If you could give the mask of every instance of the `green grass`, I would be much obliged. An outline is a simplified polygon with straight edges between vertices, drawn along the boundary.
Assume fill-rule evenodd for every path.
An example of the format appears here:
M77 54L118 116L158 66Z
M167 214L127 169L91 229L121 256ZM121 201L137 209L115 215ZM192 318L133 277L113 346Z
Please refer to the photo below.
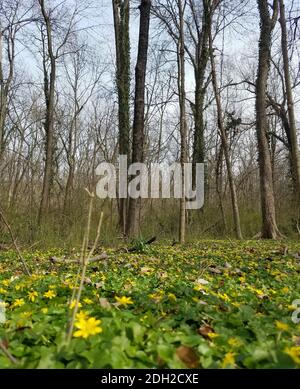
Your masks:
M31 278L23 275L18 260L13 252L0 252L0 297L6 304L6 322L0 325L0 337L2 345L11 357L15 358L15 364L0 349L0 367L43 368L178 368L182 367L223 368L300 368L300 324L293 323L292 315L296 308L292 303L300 297L300 261L296 254L300 252L300 245L296 243L249 241L208 241L195 242L185 246L166 246L153 244L135 254L107 248L108 260L90 263L79 311L99 321L94 325L103 331L83 338L73 336L69 345L64 344L64 336L71 310L69 306L78 266L74 264L51 264L48 257L66 254L59 250L23 254L34 272ZM120 305L115 297L128 297L132 304ZM72 259L75 253L65 256Z

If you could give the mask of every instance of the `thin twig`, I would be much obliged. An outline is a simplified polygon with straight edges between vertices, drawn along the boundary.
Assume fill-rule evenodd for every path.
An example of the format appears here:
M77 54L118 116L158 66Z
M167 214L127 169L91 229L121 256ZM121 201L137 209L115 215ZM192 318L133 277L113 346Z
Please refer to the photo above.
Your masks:
M31 274L29 269L22 255L18 246L12 230L5 216L3 211L0 206L0 216L8 230L12 241L18 256L22 264L27 275L30 276Z
M72 335L74 327L75 318L78 311L79 302L80 300L84 284L85 276L88 264L97 246L100 236L103 217L103 212L101 212L98 225L96 238L92 247L88 254L86 254L87 244L89 238L91 222L94 195L89 193L91 199L90 203L88 219L86 232L83 243L83 253L82 270L80 278L80 282L73 311L71 321L68 329L66 338L67 344L70 342ZM77 287L77 282L73 290L73 298L74 298Z
M79 260L82 265L83 261L83 260L88 242L89 236L88 238L89 225L91 221L92 204L93 200L93 194L92 196L86 187L85 189L90 197L89 212L88 216L87 227L84 234L82 245L81 249L80 260ZM71 302L74 301L77 288L77 286L79 279L80 271L80 267L78 267L78 271L77 272L74 286L71 299Z
M14 364L18 364L18 360L13 356L12 355L3 344L1 340L0 344L0 348L3 352L6 357Z

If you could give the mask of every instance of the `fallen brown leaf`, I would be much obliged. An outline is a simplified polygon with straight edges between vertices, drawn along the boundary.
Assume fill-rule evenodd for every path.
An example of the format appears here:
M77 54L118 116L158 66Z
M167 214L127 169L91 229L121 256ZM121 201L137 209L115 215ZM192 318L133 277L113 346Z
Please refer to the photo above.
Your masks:
M200 327L197 331L199 334L206 338L208 338L208 334L214 332L214 330L211 326L207 325L204 325Z
M199 357L195 351L190 347L185 346L181 346L177 348L176 353L176 354L181 361L189 368L198 368L199 366Z
M109 309L111 308L111 304L109 302L106 298L99 298L99 302L102 308Z

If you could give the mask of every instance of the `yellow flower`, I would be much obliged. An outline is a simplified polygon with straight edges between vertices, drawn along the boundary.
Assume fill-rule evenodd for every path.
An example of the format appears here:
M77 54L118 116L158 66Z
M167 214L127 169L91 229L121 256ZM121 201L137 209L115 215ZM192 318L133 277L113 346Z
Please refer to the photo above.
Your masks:
M43 314L47 314L48 312L48 308L46 307L42 308L41 310Z
M293 360L295 363L300 365L300 346L292 346L294 347L285 348L284 352L290 356Z
M253 292L254 293L260 294L264 292L263 291L259 289L257 289L250 285L247 285L247 289Z
M3 279L1 283L5 286L8 286L10 284L10 280L8 279L4 280Z
M98 326L101 322L100 320L96 320L96 319L92 317L90 318L84 319L78 320L80 321L75 322L75 327L79 329L78 330L74 332L74 337L81 337L85 339L92 335L95 335L102 332L102 328Z
M140 321L143 322L144 322L144 320L148 318L148 315L144 315L141 319L140 317Z
M25 304L24 299L22 298L18 299L16 299L12 305L13 309L15 307L19 307Z
M237 302L232 302L231 304L236 307L237 307L237 308L241 306L241 303Z
M281 291L286 294L289 292L289 288L286 286L282 288Z
M269 289L269 293L273 294L277 294L277 292L273 289Z
M212 340L218 337L220 335L218 334L213 332L209 332L208 334L207 332L207 336Z
M81 311L76 314L76 319L77 321L86 320L88 318L88 314L84 311Z
M83 301L87 304L88 304L88 305L93 303L93 301L91 299L87 298L86 297Z
M225 301L228 302L230 301L230 299L226 293L222 294L221 293L217 293L218 297L219 297Z
M163 298L164 294L164 292L163 291L159 291L155 293L153 293L148 295L148 297L156 301L157 302L158 302Z
M7 294L7 292L4 288L0 287L0 294Z
M289 325L285 323L278 321L276 321L276 327L281 331L288 331L289 329Z
M228 339L228 344L232 346L233 347L238 347L242 345L242 343L239 339L232 337Z
M18 291L19 290L23 290L25 286L25 284L24 283L20 283L20 284L15 285L15 289Z
M36 274L32 274L30 278L33 280L38 280L41 276Z
M33 312L31 311L26 311L21 313L21 317L26 318L30 318L28 317L32 316Z
M47 290L49 291L45 292L43 296L47 298L52 299L52 298L56 297L56 293L52 290Z
M175 294L171 293L169 293L168 296L169 299L175 301L176 301L177 298L176 298Z
M133 304L133 302L131 298L132 297L126 297L124 296L120 297L116 296L115 298L120 305L122 305L126 306L130 304Z
M36 298L38 295L39 294L35 291L31 291L29 292L28 293L28 299L32 302L34 302Z
M70 304L70 309L73 309L74 308L76 304L76 300L72 300L72 302ZM82 307L82 305L79 301L78 304L78 308Z
M206 285L200 284L198 284L192 289L196 291L205 290L207 289Z
M222 368L233 367L235 363L235 357L234 359L235 353L231 352L227 352L225 355L221 365Z

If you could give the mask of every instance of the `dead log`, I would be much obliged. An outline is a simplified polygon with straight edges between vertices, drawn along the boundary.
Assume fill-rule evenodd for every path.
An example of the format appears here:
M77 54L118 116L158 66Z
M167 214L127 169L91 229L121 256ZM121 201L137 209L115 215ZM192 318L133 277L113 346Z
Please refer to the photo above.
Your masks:
M75 264L73 263L81 264L82 262L80 258L74 259L70 259L60 258L53 256L54 257L50 257L49 259L52 264L60 263L65 264ZM108 256L104 251L103 253L95 257L90 259L89 262L90 263L96 262L104 260L108 258Z

